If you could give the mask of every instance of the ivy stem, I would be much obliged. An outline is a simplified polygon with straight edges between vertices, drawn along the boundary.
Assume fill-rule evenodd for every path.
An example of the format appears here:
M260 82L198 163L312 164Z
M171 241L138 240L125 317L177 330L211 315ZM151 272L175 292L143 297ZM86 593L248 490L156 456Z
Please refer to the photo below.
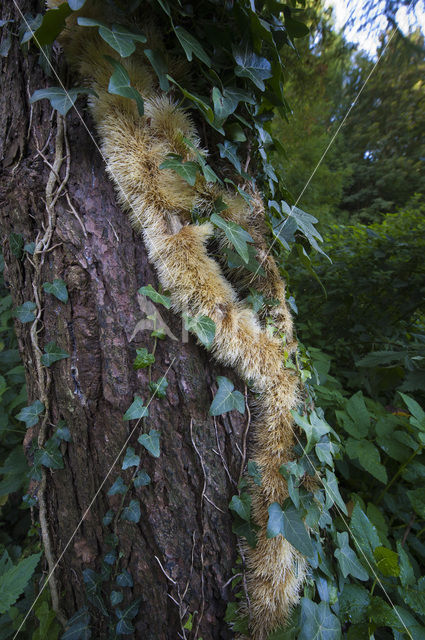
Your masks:
M377 506L379 504L388 490L394 483L399 476L401 475L404 470L416 456L416 455L422 451L423 446L419 446L405 462L400 466L398 470L387 485L385 487L379 496L376 502Z

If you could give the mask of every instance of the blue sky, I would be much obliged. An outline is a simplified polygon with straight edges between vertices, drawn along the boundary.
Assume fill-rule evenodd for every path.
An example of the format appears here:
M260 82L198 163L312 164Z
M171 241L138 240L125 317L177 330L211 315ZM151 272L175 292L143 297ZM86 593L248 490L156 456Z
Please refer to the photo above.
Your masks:
M349 2L346 0L326 0L326 6L333 5L337 29L343 28L347 21L353 16L355 24L346 28L346 36L348 40L359 44L359 48L366 50L370 55L374 56L379 42L379 33L386 25L386 20L383 16L372 31L367 27L363 30L358 30L358 26L360 22L361 10L361 2ZM397 14L397 20L401 30L405 33L419 25L424 33L425 31L425 12L423 3L418 3L414 14L408 15L405 7L400 8Z

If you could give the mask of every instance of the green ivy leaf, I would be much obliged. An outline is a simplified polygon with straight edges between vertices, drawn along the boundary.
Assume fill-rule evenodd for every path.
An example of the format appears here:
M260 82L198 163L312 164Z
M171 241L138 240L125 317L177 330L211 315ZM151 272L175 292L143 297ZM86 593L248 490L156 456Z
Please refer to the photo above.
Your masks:
M149 388L152 394L159 398L162 398L166 396L166 392L168 385L168 383L164 375L156 382L152 382L154 381L149 382Z
M114 518L114 511L110 509L109 509L105 515L102 519L102 523L104 527L109 526L112 522Z
M68 303L68 293L66 283L61 279L54 279L53 283L46 282L42 285L44 290L48 293L53 295L63 303Z
M55 362L70 357L68 353L62 350L56 343L52 341L47 344L44 349L45 353L41 357L41 361L44 366L49 367Z
M161 91L168 91L170 87L169 82L167 76L167 65L163 56L162 52L159 50L144 49L144 53L148 59L152 66L158 78L160 85Z
M119 475L113 484L108 491L107 495L112 496L118 494L124 494L126 493L128 488L125 484L123 480Z
M159 169L169 169L174 171L193 187L195 185L197 173L200 171L200 166L196 162L190 161L184 162L179 154L168 154L166 159L160 164Z
M66 442L70 442L72 441L72 437L69 429L65 424L63 421L60 421L54 435L57 438Z
M373 550L381 544L376 528L370 521L366 514L362 510L358 503L354 507L351 518L350 526L353 538L362 551L368 558L370 562L374 562Z
M89 624L90 622L90 613L89 615L86 605L80 609L66 622L65 633L61 636L61 640L90 640L91 636L91 632Z
M151 365L155 362L155 358L154 354L148 352L146 348L142 347L144 348L136 349L136 357L133 364L133 368L136 370L149 367Z
M232 221L227 221L215 213L211 215L211 222L215 225L223 230L228 240L234 247L245 263L249 263L249 255L247 242L253 242L251 235L241 227Z
M341 640L341 626L338 619L331 611L328 604L324 602L317 604L305 597L301 599L301 620L300 627L301 631L298 636L298 640Z
M400 392L399 393L409 410L412 415L410 419L410 423L414 426L422 431L425 431L425 413L419 404L412 398Z
M160 294L153 288L151 284L142 287L138 290L138 294L149 297L154 303L162 304L164 306L169 310L171 306L171 297L168 295Z
M116 552L112 551L111 551L107 553L106 553L103 559L105 563L111 566L116 562L117 557Z
M121 587L133 587L133 580L131 575L129 571L128 570L124 570L117 576L116 580L116 584Z
M27 428L34 426L38 423L40 414L43 413L45 408L43 403L37 399L33 404L23 408L20 412L15 418L20 421L25 422Z
M34 313L36 308L36 304L31 301L27 301L15 309L14 314L20 322L24 323L28 323L34 321L36 317Z
M88 18L82 17L78 17L77 22L80 26L94 27L98 27L98 31L103 40L119 53L122 58L130 56L136 50L135 41L146 43L146 37L141 33L135 33L126 28L121 25L113 24L110 28L101 22Z
M141 514L140 504L138 500L133 499L128 506L123 509L120 520L123 520L135 523L139 522Z
M141 470L135 477L133 481L135 488L139 488L150 484L151 480L150 476L143 470Z
M133 447L129 446L126 451L124 459L121 468L124 470L131 467L135 466L137 467L140 461L140 457L139 456L135 454L135 451Z
M195 105L201 112L209 123L212 124L214 121L214 114L212 109L210 105L201 97L188 91L188 90L183 87L170 76L167 74L168 80L177 86L185 97Z
M136 395L133 402L128 409L124 415L123 418L124 421L133 420L148 417L149 413L148 408L144 406L142 398Z
M87 0L68 0L68 4L70 8L74 11L76 11L83 7L86 1Z
M261 478L261 470L259 465L253 460L249 460L247 466L247 471L248 473L252 478L254 482L257 486L261 486L262 483Z
M193 55L194 55L207 65L209 67L211 67L211 61L209 57L206 53L199 41L182 27L177 25L174 29L178 39L186 54L187 60L191 63Z
M108 86L108 92L112 94L118 95L135 101L137 106L139 116L144 116L144 102L142 96L136 88L131 86L130 78L126 70L123 65L109 56L106 56L108 60L114 68L114 72L110 78Z
M150 430L149 434L144 433L139 436L138 441L142 446L144 446L151 455L157 459L160 455L160 432L156 430Z
M298 511L292 503L283 510L276 501L269 506L268 510L269 516L267 528L267 538L273 538L280 534L296 549L303 555L310 558L314 552L312 544L308 533Z
M240 517L235 516L235 520L232 526L232 532L241 537L244 537L247 541L251 548L255 548L257 543L257 532L260 528L251 521L248 522L239 518Z
M399 561L400 574L400 581L403 586L409 586L415 583L415 576L413 568L410 562L409 557L402 545L401 540L397 540L397 549Z
M219 149L221 158L229 160L239 174L243 173L240 160L237 153L238 149L237 145L233 143L226 139L223 144L220 143L217 145ZM233 225L238 226L236 223L232 223Z
M241 493L240 497L236 495L233 496L230 502L229 507L230 510L238 514L242 520L250 522L251 512L251 496L247 493Z
M65 116L74 104L78 96L82 94L92 94L93 90L82 87L78 87L67 90L61 87L50 87L48 88L36 90L30 98L30 104L42 99L49 99L52 107L58 111L61 115Z
M334 473L333 473L328 469L326 469L326 479L323 478L322 481L326 494L326 508L329 508L334 503L338 505L345 515L348 515L347 509L339 491L338 481Z
M362 581L368 580L369 576L368 572L363 567L360 563L354 551L350 548L348 540L348 532L343 532L341 533L337 533L338 544L339 548L335 550L334 556L338 559L343 574L345 578L350 574L354 577Z
M243 268L256 275L265 276L265 272L263 268L257 260L256 248L251 245L248 245L248 252L249 260L247 264L238 253L234 252L225 246L222 250L227 257L228 263L228 267L232 269L235 268Z
M236 409L242 414L245 412L245 403L243 394L238 391L234 391L234 385L229 379L223 376L218 376L217 381L219 386L216 394L213 400L209 410L210 415L215 416L220 415L229 411Z
M36 451L34 455L34 466L38 468L39 464L52 469L64 469L63 457L59 448L60 444L60 440L54 436L45 443L44 447Z
M185 324L185 329L194 333L202 344L208 349L212 344L215 336L216 328L215 322L207 316L203 316L191 317L185 314L184 318Z
M234 50L233 55L237 65L235 68L235 75L243 78L247 78L253 82L261 91L265 90L264 80L272 77L271 65L269 60L254 53L247 48L244 50Z
M110 601L112 606L115 606L121 603L123 599L123 594L120 592L112 590L110 597Z

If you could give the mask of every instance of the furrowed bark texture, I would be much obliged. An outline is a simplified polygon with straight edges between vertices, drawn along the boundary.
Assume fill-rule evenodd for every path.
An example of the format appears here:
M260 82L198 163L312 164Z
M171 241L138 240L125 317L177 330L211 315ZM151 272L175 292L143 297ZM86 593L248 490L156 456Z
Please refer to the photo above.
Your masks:
M70 153L70 173L65 192L55 205L56 219L53 236L41 270L41 283L62 277L71 296L67 305L41 291L42 314L38 339L41 349L52 340L71 356L50 366L51 383L48 391L49 415L46 438L62 418L71 431L73 441L63 446L64 470L47 471L47 517L54 558L58 558L135 424L121 419L136 393L147 402L150 396L147 370L132 370L137 347L153 348L153 339L142 325L131 340L138 323L145 317L137 291L142 284L158 284L141 239L134 234L127 216L116 205L113 189L105 174L104 163L74 109L65 117ZM182 342L181 320L162 307L157 309L177 339L158 340L151 380L157 381L169 368L167 398L152 401L144 430L156 429L161 432L161 456L156 460L136 441L141 429L137 428L130 441L152 481L150 485L129 491L125 504L135 497L140 501L142 513L139 524L118 521L119 551L123 553L118 570L129 569L135 583L123 602L141 597L135 637L150 640L175 639L181 630L179 609L168 594L178 600L177 583L181 594L189 582L184 602L196 625L203 611L198 636L208 640L231 637L223 618L230 587L224 588L236 559L236 540L231 531L231 518L227 506L235 488L229 481L217 446L222 450L233 479L239 478L242 445L247 416L228 414L217 421L219 446L213 421L208 415L217 373L227 375L241 388L230 371L213 365L205 350L197 347L192 337ZM8 57L2 59L3 70L0 91L0 155L2 163L0 182L3 251L6 264L5 275L16 306L33 299L34 269L27 251L18 259L10 249L10 232L21 234L28 244L48 225L45 203L47 183L55 155L56 118L46 100L30 107L29 95L47 84L34 51L24 57L15 38ZM113 527L102 527L102 519L108 509L120 507L121 495L108 497L106 493L119 474L128 484L133 469L121 471L122 455L56 570L61 607L68 618L85 603L82 569L100 570L101 558L110 549L105 540ZM39 397L34 348L30 336L31 323L15 325L27 374L29 405ZM104 618L97 617L93 638L107 637ZM20 20L12 2L4 4L2 18ZM22 11L36 13L42 5L29 1L19 3ZM95 130L80 100L77 105L90 130ZM37 438L37 426L29 430L25 443L28 451L31 438ZM154 556L158 558L175 585L166 578ZM207 499L201 497L205 478ZM110 583L105 590L105 602L112 587ZM65 159L59 177L65 177Z

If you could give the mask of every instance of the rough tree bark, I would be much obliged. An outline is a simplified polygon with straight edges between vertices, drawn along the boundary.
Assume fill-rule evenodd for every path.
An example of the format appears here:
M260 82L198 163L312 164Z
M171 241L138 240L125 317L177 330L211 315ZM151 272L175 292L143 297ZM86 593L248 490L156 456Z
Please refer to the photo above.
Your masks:
M54 341L71 356L50 366L50 383L43 369L44 383L49 410L45 438L50 435L61 418L71 431L73 441L63 446L65 469L46 472L46 511L53 558L58 558L135 424L121 419L137 392L146 402L150 395L146 370L133 371L136 347L154 347L150 332L141 330L131 339L137 323L144 317L136 293L141 284L158 284L141 239L134 234L127 217L116 205L113 190L105 175L103 160L75 111L66 116L65 133L70 148L63 147L63 161L58 178L52 170L57 150L57 119L46 100L31 107L29 97L35 89L48 85L34 50L24 56L15 37L8 57L2 59L3 70L0 91L0 155L2 162L0 189L6 278L17 306L34 298L34 267L27 251L19 259L10 251L10 232L21 234L26 242L36 241L47 229L49 213L53 224L53 234L41 264L38 284L63 277L71 297L67 305L41 290L39 330L36 342L31 337L31 324L17 324L16 328L27 375L29 404L40 397L36 347ZM159 340L151 378L156 380L167 371L168 387L166 399L152 401L145 431L154 428L161 432L161 456L155 460L137 442L139 427L130 440L152 480L149 486L131 490L129 498L139 498L143 515L138 524L118 522L120 569L128 568L135 580L130 599L141 596L141 606L135 622L137 639L175 639L180 629L179 610L169 595L178 600L177 584L181 594L189 583L184 604L200 623L198 636L208 640L231 637L223 618L226 600L231 596L227 584L237 556L237 542L232 533L228 503L235 489L227 474L238 480L247 418L232 413L220 418L215 426L208 412L217 373L233 377L231 372L215 367L207 353L195 344L194 338L181 342L181 320L161 307L160 313L178 340ZM82 569L89 567L98 570L108 547L106 537L111 528L102 527L102 516L120 504L121 496L107 497L107 491L119 474L128 482L132 470L121 471L122 455L56 569L61 608L67 618L85 603ZM68 162L69 176L53 209L48 192L54 178L53 195L66 176ZM2 19L21 20L12 2L4 3ZM28 0L19 2L22 12L42 10L41 3ZM93 638L107 637L105 620L97 618ZM81 100L77 106L90 131L95 130ZM39 425L30 430L25 443L28 453L30 440L38 436ZM172 584L163 573L155 557L176 584Z

